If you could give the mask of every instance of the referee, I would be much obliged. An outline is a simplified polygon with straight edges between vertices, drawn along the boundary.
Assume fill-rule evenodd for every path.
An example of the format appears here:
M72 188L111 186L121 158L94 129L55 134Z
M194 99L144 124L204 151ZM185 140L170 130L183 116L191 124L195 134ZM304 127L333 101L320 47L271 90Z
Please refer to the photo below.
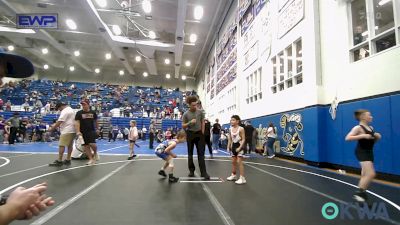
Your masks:
M193 162L193 155L194 145L196 145L197 152L198 158L198 163L200 168L201 176L205 179L209 181L210 177L207 173L206 169L204 151L205 153L205 143L204 134L205 128L204 117L204 113L200 110L197 107L198 98L195 96L187 96L186 101L190 109L184 113L182 119L182 127L186 130L187 136L188 158L189 177L194 177L195 166Z

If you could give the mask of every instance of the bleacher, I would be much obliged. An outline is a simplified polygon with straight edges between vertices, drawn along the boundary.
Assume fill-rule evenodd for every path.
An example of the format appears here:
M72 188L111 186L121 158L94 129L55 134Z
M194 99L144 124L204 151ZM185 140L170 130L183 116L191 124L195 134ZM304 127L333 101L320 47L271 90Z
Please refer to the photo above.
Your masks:
M86 90L90 96L90 100L105 103L109 103L105 109L103 106L103 110L110 110L114 108L118 108L122 106L126 103L137 106L136 110L140 110L141 106L147 107L148 105L152 108L162 108L168 105L170 100L179 98L182 103L183 101L183 92L173 90L142 87L127 87L126 91L122 91L117 99L114 92L121 86L114 85L92 84L88 83L66 82L60 83L52 81L41 80L39 81L27 81L18 83L12 88L4 88L0 93L0 95L5 103L9 99L13 105L20 105L24 103L26 98L31 98L34 91L40 95L38 97L44 106L48 102L62 101L68 103L73 108L78 108L81 98L85 93ZM156 93L157 91L160 95L159 103L154 102ZM142 102L143 97L144 98L152 99L146 102ZM35 102L31 100L30 104L33 105ZM182 108L184 104L180 104L180 108ZM69 88L74 85L74 89Z
M3 111L5 112L0 112L0 115L2 115L4 119L8 120L8 119L12 117L15 112L11 111L7 112L9 111ZM34 113L32 112L18 112L20 115L20 117L26 117L30 118L34 116Z

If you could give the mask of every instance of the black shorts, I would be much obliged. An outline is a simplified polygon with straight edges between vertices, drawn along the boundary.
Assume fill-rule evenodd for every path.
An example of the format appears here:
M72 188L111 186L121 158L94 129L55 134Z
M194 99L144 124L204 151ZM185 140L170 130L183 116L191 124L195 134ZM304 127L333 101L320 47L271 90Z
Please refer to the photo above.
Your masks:
M84 139L84 144L81 145L87 145L91 144L96 143L96 137L97 135L95 131L90 131L92 132L86 132L82 133L83 141Z
M239 151L237 151L240 146L240 143L232 143L232 147L231 152L232 150L232 156L235 157L243 157L244 153L243 149L242 149Z
M137 141L131 140L128 141L131 143L135 143Z
M374 161L374 157L373 150L368 150L360 148L356 148L355 153L356 157L359 162L369 161L373 162Z

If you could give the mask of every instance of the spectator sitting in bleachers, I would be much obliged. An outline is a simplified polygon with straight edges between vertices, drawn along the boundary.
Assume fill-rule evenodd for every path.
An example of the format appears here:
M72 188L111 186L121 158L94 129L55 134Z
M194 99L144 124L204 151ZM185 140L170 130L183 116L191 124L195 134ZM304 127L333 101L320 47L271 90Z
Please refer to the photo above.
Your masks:
M129 128L125 127L123 131L124 139L124 141L128 141L129 131L130 133Z
M117 125L114 125L112 131L112 137L114 138L112 138L115 143L116 138L117 140L117 134L118 136L119 129Z
M51 109L51 107L50 102L47 102L44 108L45 108L45 112L46 114L50 113Z
M9 99L6 103L6 110L4 111L11 111L11 102Z
M124 136L122 132L120 131L122 130L118 130L117 139L119 140L123 140L124 138Z
M36 103L40 101L50 102L50 106L57 100L61 100L70 103L73 108L77 108L79 104L76 103L80 101L79 96L90 98L97 112L104 112L121 107L124 108L124 116L130 117L132 112L137 117L144 116L138 114L140 110L146 114L149 107L151 112L146 116L161 118L176 118L174 109L177 107L182 110L178 103L182 101L181 97L187 94L171 90L136 87L129 87L125 85L122 86L103 84L65 83L65 86L59 81L52 81L42 80L38 81L24 80L17 82L11 82L5 85L1 92L3 99L10 99L10 104L19 105L28 100L28 104L33 105L34 111L39 113L39 108ZM52 107L48 110L42 110L48 112L53 112ZM18 97L16 93L22 93ZM134 108L131 104L137 104ZM129 116L126 111L130 111ZM69 89L72 85L73 89Z
M21 106L24 110L25 112L29 112L29 108L30 106L28 101L25 101Z
M35 106L35 111L38 113L40 113L40 111L43 106L42 102L41 101L39 97L36 101Z

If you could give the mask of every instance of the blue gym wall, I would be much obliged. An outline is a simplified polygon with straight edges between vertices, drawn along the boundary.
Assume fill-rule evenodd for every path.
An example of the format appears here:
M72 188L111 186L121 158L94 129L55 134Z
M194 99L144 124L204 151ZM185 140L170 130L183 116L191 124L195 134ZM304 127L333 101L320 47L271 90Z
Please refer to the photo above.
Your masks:
M345 142L345 137L352 127L358 124L353 115L354 111L361 108L370 110L373 117L373 121L372 125L376 131L382 134L382 139L376 144L374 152L375 156L375 167L378 172L391 174L400 175L400 149L394 140L400 140L400 94L393 95L362 100L339 104L337 112L336 119L332 120L329 111L329 106L315 106L294 111L286 112L273 115L255 118L250 118L252 125L257 128L261 124L265 127L272 121L277 128L281 147L287 146L282 136L283 130L280 126L280 119L284 113L291 115L296 113L300 114L302 118L303 130L299 132L304 144L304 155L300 155L300 149L296 150L292 157L303 158L308 161L317 162L323 162L358 168L360 167L354 153L356 142ZM289 155L281 151L280 154Z

